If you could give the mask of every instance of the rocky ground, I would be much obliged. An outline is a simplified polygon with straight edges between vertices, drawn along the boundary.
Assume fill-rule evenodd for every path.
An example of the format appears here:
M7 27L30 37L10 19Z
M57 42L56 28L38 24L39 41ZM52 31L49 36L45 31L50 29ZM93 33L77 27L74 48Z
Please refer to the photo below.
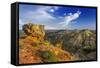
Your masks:
M23 27L23 31L25 32L26 36L22 37L19 38L19 64L25 64L34 63L38 63L53 62L68 61L72 61L73 57L69 52L65 51L60 48L55 46L48 41L44 40L45 33L44 28L42 25L25 24Z

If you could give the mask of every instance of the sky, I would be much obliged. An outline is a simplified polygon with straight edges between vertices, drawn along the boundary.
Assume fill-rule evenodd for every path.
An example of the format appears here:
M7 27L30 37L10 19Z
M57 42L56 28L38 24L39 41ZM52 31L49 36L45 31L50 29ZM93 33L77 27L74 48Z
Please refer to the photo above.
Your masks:
M80 29L80 30L83 29L88 29L95 30L96 28L96 9L94 8L79 7L65 6L51 6L35 5L23 4L19 4L19 29L22 29L22 27L24 24L31 23L36 24L40 24L44 25L46 30L54 30L52 29L56 30L69 29L69 30Z

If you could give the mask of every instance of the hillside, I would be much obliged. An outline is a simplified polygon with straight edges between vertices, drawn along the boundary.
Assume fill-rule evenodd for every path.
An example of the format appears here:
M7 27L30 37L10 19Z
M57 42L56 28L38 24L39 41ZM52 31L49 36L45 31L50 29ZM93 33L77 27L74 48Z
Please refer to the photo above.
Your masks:
M19 44L19 63L21 64L36 63L53 62L69 61L86 60L96 60L96 34L95 30L84 29L82 30L44 30L44 26L43 25L33 24L25 24L24 26L23 24L23 29L24 30L20 31Z
M72 61L73 60L73 56L67 51L65 51L61 48L58 47L54 45L49 41L44 39L45 35L44 27L43 25L31 24L26 24L23 26L23 30L26 35L23 36L25 37L20 37L19 40L19 63L21 64L36 63L52 62L69 61ZM63 46L60 44L55 44L58 45Z
M49 41L55 45L57 41L62 43L62 46L61 46L63 50L69 51L71 54L77 57L81 60L95 60L96 58L96 36L95 31L89 30L90 29L85 29L83 30L71 30L67 31L69 30L65 31L67 30L63 31L49 32L46 33L45 39ZM92 53L92 58L91 56Z

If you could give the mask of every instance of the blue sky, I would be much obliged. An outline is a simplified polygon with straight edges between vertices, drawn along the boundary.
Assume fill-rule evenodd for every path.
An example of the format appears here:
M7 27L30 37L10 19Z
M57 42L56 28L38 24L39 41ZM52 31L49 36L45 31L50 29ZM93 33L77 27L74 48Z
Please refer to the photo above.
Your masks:
M56 29L54 30L58 29L56 30L65 29L71 29L69 30L78 29L90 29L95 30L96 28L96 9L94 8L84 8L72 7L56 6L48 6L34 5L30 5L20 4L19 7L19 29L22 29L22 26L27 23L40 24L45 25L45 29Z

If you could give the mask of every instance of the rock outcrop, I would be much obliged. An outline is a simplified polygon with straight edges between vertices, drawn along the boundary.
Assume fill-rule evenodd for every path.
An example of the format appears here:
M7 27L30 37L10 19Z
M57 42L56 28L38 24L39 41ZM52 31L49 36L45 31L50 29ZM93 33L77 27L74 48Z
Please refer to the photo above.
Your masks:
M54 46L48 41L44 40L45 32L44 27L43 25L33 24L27 24L23 25L23 30L27 36L23 39L24 38L19 38L19 63L21 64L36 63L52 62L56 62L67 61L71 61L72 59L72 57L70 53L61 49L61 48Z

